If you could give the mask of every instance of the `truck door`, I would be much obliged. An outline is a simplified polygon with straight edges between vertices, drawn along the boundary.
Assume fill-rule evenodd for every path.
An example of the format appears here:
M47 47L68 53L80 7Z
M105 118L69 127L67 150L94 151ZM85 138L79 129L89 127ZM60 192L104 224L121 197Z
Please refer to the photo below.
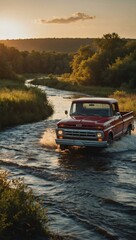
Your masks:
M118 105L119 104L116 103L112 104L113 120L114 118L113 125L114 137L116 138L122 135L123 131L123 120L121 114L120 115Z

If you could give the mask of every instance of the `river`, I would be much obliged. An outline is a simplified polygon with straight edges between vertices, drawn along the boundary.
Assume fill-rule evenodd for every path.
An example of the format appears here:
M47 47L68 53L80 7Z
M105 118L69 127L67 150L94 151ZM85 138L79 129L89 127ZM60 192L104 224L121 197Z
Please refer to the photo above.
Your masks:
M112 147L100 152L77 150L72 153L66 151L60 152L57 148L54 140L55 136L55 128L58 120L65 117L64 111L69 109L71 103L71 99L77 97L78 93L73 93L66 91L57 90L41 86L40 88L47 93L48 99L54 106L54 112L53 116L46 120L36 123L23 125L7 129L0 133L0 165L1 169L7 170L12 173L14 177L23 177L26 183L34 190L35 194L43 197L44 201L44 205L48 212L50 229L57 233L68 237L72 240L106 240L110 239L125 240L134 240L136 235L136 131L130 136L126 136L114 143Z

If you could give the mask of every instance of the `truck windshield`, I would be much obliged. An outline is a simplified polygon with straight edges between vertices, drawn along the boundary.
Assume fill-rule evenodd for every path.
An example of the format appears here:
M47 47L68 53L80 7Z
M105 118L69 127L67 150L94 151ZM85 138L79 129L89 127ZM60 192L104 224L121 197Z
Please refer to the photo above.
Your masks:
M76 102L74 103L73 103L71 107L70 114L72 116L100 116L104 117L111 116L111 109L110 104L105 103L101 103L85 102Z

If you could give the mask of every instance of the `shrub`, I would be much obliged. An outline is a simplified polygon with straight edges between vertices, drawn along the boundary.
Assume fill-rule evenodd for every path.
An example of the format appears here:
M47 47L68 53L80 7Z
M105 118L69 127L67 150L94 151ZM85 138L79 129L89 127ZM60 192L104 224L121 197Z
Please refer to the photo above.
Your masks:
M42 206L39 199L35 197L31 189L30 189L25 185L23 180L19 178L20 179L9 179L8 173L4 171L0 171L0 240L13 240L17 239L24 240L36 239L37 236L48 236L47 217L47 212Z
M38 89L34 88L26 89L28 88L16 89L2 88L0 91L0 127L2 128L16 125L21 124L39 121L45 119L53 113L53 109L52 107L47 100L46 94L42 92Z
M136 116L136 94L129 94L124 91L118 91L118 90L114 92L113 95L109 96L117 99L119 103L119 107L120 111L133 111L134 113L135 118Z

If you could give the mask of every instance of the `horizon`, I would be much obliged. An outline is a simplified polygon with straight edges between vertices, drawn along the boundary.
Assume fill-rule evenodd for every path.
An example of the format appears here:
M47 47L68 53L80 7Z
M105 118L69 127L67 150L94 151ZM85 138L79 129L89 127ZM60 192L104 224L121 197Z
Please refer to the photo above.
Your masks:
M65 38L100 38L107 33L111 33L115 32L122 38L132 39L136 39L136 16L135 12L136 6L136 1L134 0L88 0L71 0L67 1L61 0L53 0L49 2L48 0L31 0L27 1L17 0L6 0L1 3L0 30L0 40L22 40L26 39Z
M79 39L101 39L103 36L99 37L44 37L40 38L42 37L32 38L22 38L8 39L0 39L0 41L13 41L16 40L14 41L18 40L16 41L23 40L38 40L51 39L55 39L53 40L58 39L76 39L74 40ZM130 38L122 37L121 39L136 40L136 38ZM106 34L108 34L107 32ZM112 34L111 32L110 34Z

